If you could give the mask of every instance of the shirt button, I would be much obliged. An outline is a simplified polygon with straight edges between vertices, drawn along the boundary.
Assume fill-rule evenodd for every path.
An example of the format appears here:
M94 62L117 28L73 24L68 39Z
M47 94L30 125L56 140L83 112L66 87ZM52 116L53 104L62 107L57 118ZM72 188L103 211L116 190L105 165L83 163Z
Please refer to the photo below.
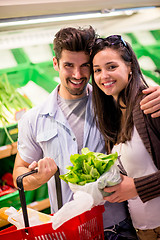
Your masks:
M73 141L77 140L75 139L77 138L73 138Z

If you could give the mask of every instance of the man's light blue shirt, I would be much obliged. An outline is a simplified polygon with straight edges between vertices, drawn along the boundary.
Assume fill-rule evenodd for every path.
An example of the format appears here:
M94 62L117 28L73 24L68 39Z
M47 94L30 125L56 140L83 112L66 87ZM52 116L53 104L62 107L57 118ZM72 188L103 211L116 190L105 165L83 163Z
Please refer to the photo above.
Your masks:
M63 174L67 172L66 166L71 164L70 159L70 155L78 153L78 148L76 138L67 121L57 102L58 86L48 97L44 103L37 106L26 112L19 122L18 125L19 132L18 137L18 150L22 159L29 163L36 161L45 157L49 157L53 158L60 170L60 174ZM88 85L90 93L88 99L86 107L85 121L84 126L84 132L83 147L88 147L90 151L99 152L105 153L105 147L104 140L102 136L96 126L93 113L92 106L92 95L91 93L92 89L90 85ZM48 187L51 210L53 212L57 211L57 199L55 187L55 181L54 176L48 181ZM72 193L66 182L61 181L62 189L62 194L63 204L73 199L72 198ZM119 218L123 218L119 220L124 220L123 216ZM113 225L111 222L111 225L106 224L109 226Z
M70 155L73 154L78 153L78 149L77 142L75 136L70 127L64 115L59 107L57 103L57 87L49 96L47 100L41 105L30 110L24 116L19 122L18 150L22 159L27 162L30 163L35 160L36 161L44 157L52 157L60 169L60 173L62 174L66 173L66 166L71 165L70 160ZM84 132L83 147L88 147L90 151L104 152L104 141L101 135L97 129L93 118L93 114L91 110L91 95L90 93L86 109L85 121L84 128ZM48 182L49 192L51 201L52 211L56 210L56 206L55 201L56 197L54 189L54 177ZM70 191L68 191L68 185L62 180L62 192L68 192L68 194L63 195L63 204L71 199L72 195Z

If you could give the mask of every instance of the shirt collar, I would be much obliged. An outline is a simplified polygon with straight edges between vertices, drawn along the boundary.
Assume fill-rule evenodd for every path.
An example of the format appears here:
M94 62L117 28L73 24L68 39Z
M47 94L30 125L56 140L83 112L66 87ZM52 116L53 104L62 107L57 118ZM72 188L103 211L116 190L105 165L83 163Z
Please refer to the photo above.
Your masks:
M47 115L54 116L57 110L58 105L57 101L57 97L59 85L50 93L50 94L43 104L41 105L40 112L41 115Z
M55 116L56 113L59 107L58 108L58 103L57 99L58 91L60 85L58 85L50 94L45 102L41 105L40 112L41 115L46 115ZM92 91L92 87L89 83L87 86L89 90L89 96Z

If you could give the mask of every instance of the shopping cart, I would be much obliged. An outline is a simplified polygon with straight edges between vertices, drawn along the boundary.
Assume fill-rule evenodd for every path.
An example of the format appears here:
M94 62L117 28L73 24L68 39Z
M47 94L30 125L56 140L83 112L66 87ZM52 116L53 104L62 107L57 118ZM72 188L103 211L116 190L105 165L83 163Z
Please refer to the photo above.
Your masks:
M1 231L0 232L0 240L12 240L10 239L17 240L104 240L103 225L103 219L102 215L104 211L104 206L102 205L93 207L92 209L81 214L71 219L64 223L58 228L55 231L52 227L52 223L46 223L46 224L29 227L29 223L26 204L25 196L23 186L23 178L28 175L36 172L38 170L34 170L30 172L22 175L17 178L17 184L19 191L20 199L22 207L23 216L24 218L25 228L17 230L15 226L10 227ZM59 168L55 176L56 184L58 204L59 209L62 205L62 198L60 181L59 176Z

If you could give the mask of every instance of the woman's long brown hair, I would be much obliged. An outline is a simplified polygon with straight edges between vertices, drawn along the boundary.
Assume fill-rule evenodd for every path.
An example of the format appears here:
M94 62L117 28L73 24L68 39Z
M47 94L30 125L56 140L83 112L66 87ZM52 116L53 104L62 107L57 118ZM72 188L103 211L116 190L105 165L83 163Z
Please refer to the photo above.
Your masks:
M124 142L131 139L131 136L133 128L133 122L132 113L135 101L139 94L142 94L142 89L148 87L143 77L137 58L130 45L125 41L126 45L120 42L119 44L112 44L104 40L97 44L95 43L92 50L91 59L93 61L94 56L99 52L107 48L110 48L119 53L122 59L127 65L130 64L131 68L131 73L128 77L128 83L125 89L121 91L116 102L113 97L105 94L97 85L94 80L93 65L92 68L92 74L93 96L93 104L96 122L98 127L103 135L106 143L107 153L110 153L113 145L120 142ZM125 106L125 119L122 128L121 125L122 107L120 104L120 98Z

